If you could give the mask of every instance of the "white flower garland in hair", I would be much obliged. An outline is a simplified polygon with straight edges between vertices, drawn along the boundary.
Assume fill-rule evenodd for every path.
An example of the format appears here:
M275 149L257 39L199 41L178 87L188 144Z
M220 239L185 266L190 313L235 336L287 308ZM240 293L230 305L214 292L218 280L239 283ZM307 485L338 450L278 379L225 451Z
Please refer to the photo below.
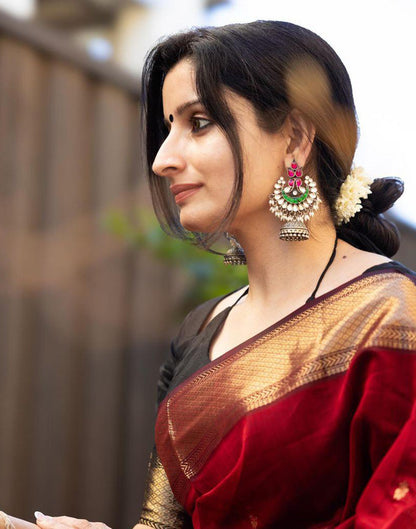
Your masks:
M366 198L371 193L370 186L373 180L372 178L367 175L362 167L355 167L346 178L341 186L339 195L335 203L335 209L337 217L337 225L348 222L358 212L362 209L361 199Z

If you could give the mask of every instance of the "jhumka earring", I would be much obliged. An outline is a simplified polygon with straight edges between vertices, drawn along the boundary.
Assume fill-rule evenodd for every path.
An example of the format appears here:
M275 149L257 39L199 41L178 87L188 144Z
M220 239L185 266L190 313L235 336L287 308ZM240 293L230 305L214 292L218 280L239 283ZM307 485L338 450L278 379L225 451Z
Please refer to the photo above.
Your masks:
M226 238L227 238L231 245L231 247L224 256L223 260L224 264L239 265L247 265L246 257L243 249L236 239L232 235L225 233Z
M274 186L274 190L269 199L270 210L280 221L286 221L280 230L280 239L288 241L296 241L307 240L309 237L309 231L304 222L313 216L321 201L318 195L316 184L312 178L308 176L303 177L303 171L294 159L287 169L287 173L288 181L286 182L284 177L280 177Z

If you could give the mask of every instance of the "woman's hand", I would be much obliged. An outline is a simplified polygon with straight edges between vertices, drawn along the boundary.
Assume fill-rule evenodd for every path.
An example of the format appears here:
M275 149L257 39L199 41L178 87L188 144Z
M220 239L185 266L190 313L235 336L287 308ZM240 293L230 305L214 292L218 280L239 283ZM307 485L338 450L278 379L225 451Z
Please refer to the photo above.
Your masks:
M36 521L37 525L42 529L110 529L107 525L101 522L90 522L84 519L79 519L66 516L62 516L54 517L44 515L39 512L35 512Z

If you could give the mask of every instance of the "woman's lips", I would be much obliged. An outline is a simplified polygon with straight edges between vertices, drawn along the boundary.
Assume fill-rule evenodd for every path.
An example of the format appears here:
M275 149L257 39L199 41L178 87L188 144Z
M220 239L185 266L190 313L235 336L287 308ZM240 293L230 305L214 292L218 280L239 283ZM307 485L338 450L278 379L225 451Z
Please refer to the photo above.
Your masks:
M170 188L174 195L176 204L178 204L183 201L190 196L196 192L203 186L200 184L173 184Z

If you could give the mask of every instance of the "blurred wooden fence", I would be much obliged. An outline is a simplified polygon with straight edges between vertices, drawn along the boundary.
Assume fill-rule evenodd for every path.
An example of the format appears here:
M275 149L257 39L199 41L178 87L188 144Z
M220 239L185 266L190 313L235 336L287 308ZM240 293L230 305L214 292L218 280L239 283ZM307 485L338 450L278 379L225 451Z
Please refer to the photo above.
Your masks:
M0 432L0 508L14 515L32 518L35 508L52 515L65 514L103 521L115 528L132 527L139 513L147 458L152 442L156 371L164 355L176 294L173 272L141 252L135 252L101 228L102 217L112 206L130 210L147 201L139 172L138 82L114 67L95 63L63 39L30 23L20 22L0 13Z

